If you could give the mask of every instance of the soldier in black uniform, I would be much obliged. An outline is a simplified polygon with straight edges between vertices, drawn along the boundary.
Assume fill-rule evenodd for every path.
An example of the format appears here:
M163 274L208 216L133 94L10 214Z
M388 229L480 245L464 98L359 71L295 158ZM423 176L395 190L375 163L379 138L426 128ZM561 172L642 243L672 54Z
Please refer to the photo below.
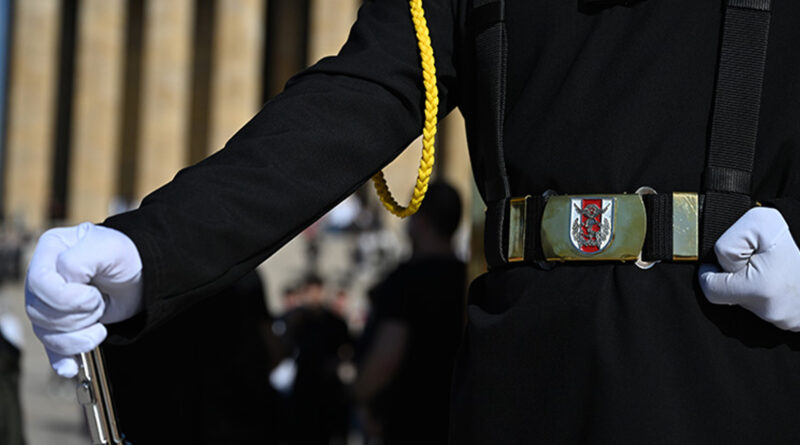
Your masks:
M774 0L750 193L753 199L777 209L770 224L744 224L780 240L768 245L789 252L771 266L751 271L754 278L788 266L785 272L766 281L783 289L758 295L759 303L717 299L734 305L711 305L700 289L697 263L664 262L644 271L630 262L566 262L555 267L498 263L471 285L468 328L455 376L451 437L452 443L796 443L800 437L800 341L772 302L796 309L797 248L789 234L800 235L800 135L796 124L800 118L800 54L794 46L800 37L800 2ZM498 195L496 141L500 140L509 196L540 196L543 192L623 194L647 185L661 193L701 191L716 80L725 2L718 0L663 0L603 2L548 0L429 0L424 4L436 58L442 117L457 105L465 116L477 186L491 208ZM29 276L29 310L58 370L72 372L67 356L97 344L106 334L99 322L125 321L109 327L111 342L132 341L192 301L214 293L257 265L395 157L417 135L422 124L423 93L416 42L406 3L398 0L367 1L342 52L299 74L215 155L179 173L172 182L148 196L139 210L107 219L102 226L62 229L63 255L51 236L42 238L31 275L50 258L67 281L90 281L89 265L100 262L119 274L120 281L141 283L142 303L119 309L135 297L109 298L109 307L82 308L85 322L63 323L47 307L46 272ZM113 237L111 228L128 235L142 261L130 260L131 246L121 240L94 262L88 248ZM485 76L494 67L475 59L507 54L499 76ZM757 9L769 1L730 1L740 7ZM482 31L503 29L498 38L482 38Z

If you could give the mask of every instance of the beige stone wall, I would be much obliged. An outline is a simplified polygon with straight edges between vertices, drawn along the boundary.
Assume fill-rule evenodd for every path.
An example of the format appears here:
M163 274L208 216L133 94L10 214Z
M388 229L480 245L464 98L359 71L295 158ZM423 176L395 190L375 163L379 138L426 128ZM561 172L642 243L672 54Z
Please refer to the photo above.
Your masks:
M76 67L72 150L69 176L68 219L73 222L86 221L99 222L106 217L116 183L121 106L121 91L124 41L125 5L124 0L83 0L79 9L76 55Z
M260 96L263 76L262 66L265 22L264 0L218 0L216 4L214 52L212 59L210 114L208 152L211 153L223 147L226 141L256 113L260 105Z
M465 223L470 217L470 205L473 181L467 143L464 118L458 109L454 109L441 123L440 128L444 163L441 170L442 178L452 184L458 191L463 203L463 219Z
M59 0L26 0L15 3L10 67L7 124L5 203L5 212L8 217L17 219L29 227L42 227L47 219L52 158L55 100L60 4Z
M462 219L461 224L455 236L455 240L457 252L464 257L469 256L471 252L475 252L476 241L479 246L481 240L475 240L476 235L482 240L482 227L478 227L473 224L473 208L475 199L481 200L473 194L475 189L468 149L464 117L456 107L441 123L439 129L441 133L441 147L443 162L439 177L454 186L460 195L462 202Z
M144 31L143 79L139 157L135 189L136 197L140 199L150 192L172 179L177 171L186 165L188 158L188 126L190 111L192 39L194 4L193 0L147 0L146 5Z
M122 115L123 68L125 61L126 0L83 0L79 5L77 29L73 121L69 178L68 216L71 221L104 219L112 198L117 193ZM38 228L47 224L51 182L61 0L27 0L16 2L10 81L6 176L6 214L22 219L27 225ZM194 0L150 0L145 3L139 117L136 155L135 200L140 198L171 179L189 160L189 128L191 116L195 6ZM218 150L259 109L264 76L263 69L266 0L216 0L214 8L207 114L207 136L200 137L194 155ZM361 0L311 0L309 6L308 63L336 53L345 41ZM438 173L456 185L465 201L472 193L462 119L456 114L440 125ZM415 181L421 146L419 139L385 170L391 187L400 202L408 201ZM281 70L277 64L269 70Z
M323 57L336 54L347 39L350 28L355 21L358 8L362 0L311 0L310 3L308 60L310 65Z

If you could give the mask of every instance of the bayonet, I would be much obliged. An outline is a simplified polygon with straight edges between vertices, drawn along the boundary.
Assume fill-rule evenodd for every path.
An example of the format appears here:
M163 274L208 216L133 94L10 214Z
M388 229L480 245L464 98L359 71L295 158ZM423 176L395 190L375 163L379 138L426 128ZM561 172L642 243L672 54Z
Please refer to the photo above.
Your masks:
M79 402L84 408L93 445L103 445L114 444L131 445L119 431L111 395L110 387L101 350L99 346L92 351L80 354L80 359L77 390L77 397Z

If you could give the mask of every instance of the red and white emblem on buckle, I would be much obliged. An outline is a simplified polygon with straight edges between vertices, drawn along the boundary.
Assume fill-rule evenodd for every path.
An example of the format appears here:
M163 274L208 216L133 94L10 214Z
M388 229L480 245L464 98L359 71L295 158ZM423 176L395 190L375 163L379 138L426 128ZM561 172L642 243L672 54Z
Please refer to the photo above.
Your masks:
M613 237L614 219L614 198L571 198L571 223L570 238L573 246L583 253L588 254L595 254L604 250L610 243Z

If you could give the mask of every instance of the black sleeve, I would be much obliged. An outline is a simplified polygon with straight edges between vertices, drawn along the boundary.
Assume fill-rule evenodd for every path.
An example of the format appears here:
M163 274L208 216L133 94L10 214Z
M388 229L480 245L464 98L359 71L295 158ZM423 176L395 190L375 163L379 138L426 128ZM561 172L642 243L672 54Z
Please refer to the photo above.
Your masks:
M178 173L171 182L147 196L138 210L109 218L103 224L127 234L135 243L143 260L145 313L112 330L111 341L124 341L165 320L183 306L200 297L216 293L253 268L366 181L374 173L393 159L422 131L424 95L417 43L406 0L378 0L362 5L347 42L337 56L327 58L288 81L285 91L272 100L216 154ZM440 117L456 106L454 46L459 19L454 0L431 0L424 3L435 56L440 99Z
M765 205L777 209L785 219L789 227L791 233L796 244L800 247L800 200L789 197L782 197L769 200L763 203Z

